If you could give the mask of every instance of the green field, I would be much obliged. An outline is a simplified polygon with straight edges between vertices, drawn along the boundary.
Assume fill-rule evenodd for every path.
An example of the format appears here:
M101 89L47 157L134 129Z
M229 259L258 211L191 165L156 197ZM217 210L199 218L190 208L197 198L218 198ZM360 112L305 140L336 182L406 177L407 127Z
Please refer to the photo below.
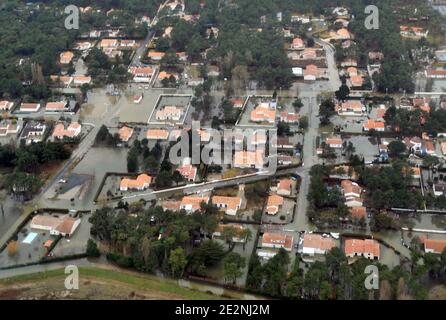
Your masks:
M64 286L64 280L66 276L63 269L54 270L50 271L26 275L0 280L0 299L21 299L25 298L42 299L91 299L95 300L108 299L170 299L198 300L221 299L223 297L191 289L178 286L175 281L163 279L150 275L139 274L132 272L124 272L94 267L80 267L79 270L80 279L79 284L79 290L75 290L67 291Z

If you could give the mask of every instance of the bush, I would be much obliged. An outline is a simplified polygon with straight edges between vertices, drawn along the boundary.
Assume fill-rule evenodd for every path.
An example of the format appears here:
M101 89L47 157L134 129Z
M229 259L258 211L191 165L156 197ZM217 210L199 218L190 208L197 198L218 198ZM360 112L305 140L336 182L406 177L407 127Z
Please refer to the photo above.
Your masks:
M133 262L132 258L123 256L124 255L112 253L107 253L106 258L111 261L115 263L119 266L122 267L129 268L133 266Z
M97 246L96 242L95 242L91 239L89 239L87 243L87 245L86 252L87 256L92 257L99 257L101 253L100 252Z

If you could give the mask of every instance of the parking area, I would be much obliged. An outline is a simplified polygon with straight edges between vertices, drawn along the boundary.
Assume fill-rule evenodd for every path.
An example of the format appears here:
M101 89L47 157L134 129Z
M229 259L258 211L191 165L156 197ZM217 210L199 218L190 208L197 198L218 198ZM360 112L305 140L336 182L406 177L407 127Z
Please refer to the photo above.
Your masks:
M351 142L355 150L354 153L364 157L365 163L371 163L376 159L379 154L379 148L377 139L375 137L363 136L352 136L345 139L347 143Z

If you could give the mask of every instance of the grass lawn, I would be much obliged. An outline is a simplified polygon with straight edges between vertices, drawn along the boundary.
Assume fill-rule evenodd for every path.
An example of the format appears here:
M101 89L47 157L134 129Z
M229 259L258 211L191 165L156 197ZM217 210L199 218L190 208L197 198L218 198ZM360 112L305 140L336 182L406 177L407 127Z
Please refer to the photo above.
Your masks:
M80 277L79 290L73 290L71 295L67 298L80 299L125 299L136 297L140 299L180 299L193 300L222 299L222 297L191 289L178 286L175 281L168 279L162 279L151 275L139 274L135 272L124 272L94 267L79 267L79 273ZM57 298L57 293L65 291L64 284L64 280L66 276L63 269L62 269L26 275L0 280L0 299L8 298L15 299L23 297L35 297L43 299L52 299Z

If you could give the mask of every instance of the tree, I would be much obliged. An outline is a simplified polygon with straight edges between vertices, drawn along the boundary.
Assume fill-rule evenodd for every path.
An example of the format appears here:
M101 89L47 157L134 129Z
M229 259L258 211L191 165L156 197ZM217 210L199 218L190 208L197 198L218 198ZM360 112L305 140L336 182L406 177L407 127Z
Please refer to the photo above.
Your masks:
M244 229L240 231L239 237L242 239L244 239L243 246L243 250L245 250L246 243L250 241L252 238L252 233L251 229L248 228L244 228Z
M194 250L192 254L192 264L195 269L201 265L208 267L212 266L219 262L223 258L225 253L222 245L216 241L210 240L206 240L201 243L199 247Z
M308 117L306 116L302 116L299 121L299 127L301 130L305 130L307 129L309 124Z
M296 98L294 102L293 101L293 106L296 112L299 112L302 107L303 107L303 103L300 98Z
M241 257L239 253L230 252L224 259L223 261L224 265L224 274L226 281L230 281L234 284L236 283L236 279L242 276L243 274L243 270L242 270L245 266L246 265L245 258Z
M176 170L172 175L172 179L176 184L177 185L181 182L185 181L184 180L184 178L179 171Z
M139 169L139 160L138 162L139 155L138 148L135 146L131 148L127 156L127 169L129 173L134 173L138 171Z
M91 239L90 238L87 242L87 246L86 251L87 256L92 257L98 257L100 256L100 252L97 246L96 242Z
M158 188L162 188L169 187L172 185L172 175L170 172L166 171L161 171L157 176L155 182L155 183Z
M335 106L334 102L330 99L326 99L322 101L322 102L319 109L320 122L322 126L328 125L330 122L330 118L336 113L335 110Z
M181 278L183 274L185 268L187 264L187 261L186 254L183 248L179 247L170 251L169 263L171 274L175 277Z
M400 141L396 140L395 141L391 141L388 146L389 154L392 157L400 157L406 150L406 145Z
M13 240L8 243L7 248L8 256L12 257L17 255L19 251L19 243L17 241Z
M349 96L350 92L350 90L348 86L344 83L340 86L340 87L335 93L336 98L340 101L345 101L345 99Z
M227 226L221 231L222 237L228 245L230 248L232 244L233 246L233 238L235 238L236 237L238 232L237 229L231 226Z
M15 172L6 176L4 185L8 190L11 193L15 196L24 200L28 200L37 193L43 184L43 182L36 176L22 172Z

